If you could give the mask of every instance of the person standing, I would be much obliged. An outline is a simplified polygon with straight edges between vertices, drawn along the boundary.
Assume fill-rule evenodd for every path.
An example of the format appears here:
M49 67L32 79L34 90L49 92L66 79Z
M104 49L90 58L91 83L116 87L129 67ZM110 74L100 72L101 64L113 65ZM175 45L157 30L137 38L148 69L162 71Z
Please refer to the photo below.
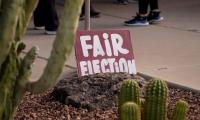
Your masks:
M93 18L99 18L101 13L96 10L95 9L92 4L91 2L90 7L90 17ZM80 20L84 20L85 18L85 3L84 1L82 8L80 16Z
M139 0L138 4L139 12L140 13L137 13L136 17L134 17L133 19L123 22L126 24L124 25L131 26L147 26L151 23L157 23L163 20L163 17L160 16L160 11L158 5L158 0ZM150 11L148 14L148 6L150 6Z
M45 29L45 33L51 35L55 35L59 24L58 16L56 10L55 4L55 0L39 0L38 6L36 8L33 14L34 23L35 27L35 29Z

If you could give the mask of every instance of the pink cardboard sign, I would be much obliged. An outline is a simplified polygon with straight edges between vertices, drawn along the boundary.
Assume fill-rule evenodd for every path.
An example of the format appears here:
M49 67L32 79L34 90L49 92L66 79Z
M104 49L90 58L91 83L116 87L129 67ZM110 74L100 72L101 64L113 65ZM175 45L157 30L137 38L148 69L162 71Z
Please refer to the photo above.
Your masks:
M77 31L75 47L75 52L77 65L78 73L79 76L91 75L97 73L105 73L109 72L111 73L122 72L126 72L130 74L136 74L136 69L133 51L131 42L130 33L128 30L93 30L91 31Z

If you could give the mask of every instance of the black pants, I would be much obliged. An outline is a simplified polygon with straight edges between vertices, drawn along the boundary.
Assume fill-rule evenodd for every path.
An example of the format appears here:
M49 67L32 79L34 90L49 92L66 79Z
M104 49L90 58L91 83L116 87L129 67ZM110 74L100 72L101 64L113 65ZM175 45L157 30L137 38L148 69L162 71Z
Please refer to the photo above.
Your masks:
M85 15L85 1L82 6L81 15ZM90 2L90 14L94 13L95 12L96 12L94 8Z
M39 0L38 6L37 7L35 11L34 12L34 25L39 27L44 26L45 26L45 29L48 30L52 31L57 30L57 29L59 22L57 14L55 7L55 0Z
M138 5L139 9L139 14L147 14L148 12L148 5L150 5L150 10L153 10L158 9L158 0L139 0L139 7Z

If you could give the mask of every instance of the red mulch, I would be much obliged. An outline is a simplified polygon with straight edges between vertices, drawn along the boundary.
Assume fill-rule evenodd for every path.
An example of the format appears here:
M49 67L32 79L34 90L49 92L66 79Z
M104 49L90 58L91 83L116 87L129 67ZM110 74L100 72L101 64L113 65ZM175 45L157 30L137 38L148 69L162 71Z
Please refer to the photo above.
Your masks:
M104 109L95 109L89 110L81 108L76 108L69 105L69 106L59 102L54 99L53 98L51 94L53 90L50 90L42 94L34 95L28 92L25 95L23 99L19 105L14 119L17 120L117 120L117 115L118 117L117 111L117 107L112 107L102 110ZM189 104L189 110L187 116L187 120L200 120L200 93L194 92L190 90L184 90L176 88L169 88L169 93L168 112L168 116L169 120L170 120L172 112L175 102L179 100L180 99L186 100Z

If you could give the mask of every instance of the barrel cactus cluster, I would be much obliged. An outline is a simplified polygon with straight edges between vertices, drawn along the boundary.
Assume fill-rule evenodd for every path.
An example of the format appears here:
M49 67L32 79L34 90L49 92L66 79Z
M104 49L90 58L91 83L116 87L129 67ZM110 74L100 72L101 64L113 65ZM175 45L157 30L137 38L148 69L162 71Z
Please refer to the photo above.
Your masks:
M130 80L126 80L124 81L120 90L119 97L119 108L118 106L119 116L120 120L167 120L167 110L168 92L168 88L165 82L159 79L154 79L150 80L146 87L145 95L144 99L140 97L140 89L135 80L131 79ZM182 100L179 100L176 104L173 114L172 119L175 120L185 120L186 116L186 113L188 109L188 103Z

